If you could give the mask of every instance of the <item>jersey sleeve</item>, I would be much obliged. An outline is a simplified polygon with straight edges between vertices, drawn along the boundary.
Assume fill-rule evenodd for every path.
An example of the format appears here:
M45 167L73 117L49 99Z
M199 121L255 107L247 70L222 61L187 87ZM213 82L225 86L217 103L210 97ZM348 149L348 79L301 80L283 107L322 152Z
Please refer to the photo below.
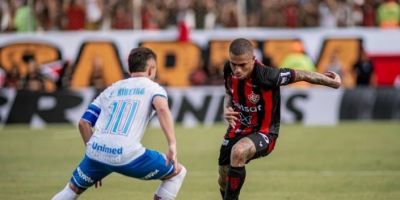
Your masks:
M168 99L167 93L165 89L159 85L158 84L152 88L152 99L151 97L152 101L156 96L160 96L165 98Z
M279 68L264 66L259 65L255 67L255 78L263 87L268 88L278 87L280 86L289 84L293 82L295 77L295 73L293 69L285 68Z
M88 107L82 116L81 119L87 122L93 127L94 127L101 112L100 100L102 95L100 94L99 96L95 98L95 100L91 103L90 103Z

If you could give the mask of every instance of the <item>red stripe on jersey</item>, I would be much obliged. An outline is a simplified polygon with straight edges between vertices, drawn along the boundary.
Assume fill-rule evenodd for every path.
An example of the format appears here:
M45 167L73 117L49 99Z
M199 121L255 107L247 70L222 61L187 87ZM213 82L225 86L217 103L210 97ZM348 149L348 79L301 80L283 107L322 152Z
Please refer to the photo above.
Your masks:
M272 115L273 101L273 97L271 89L266 91L262 91L263 101L264 99L264 106L263 104L264 110L264 118L261 125L259 132L266 134L268 134L270 125L271 123Z
M238 103L239 102L238 87L239 80L236 78L232 76L230 77L231 81L231 88L233 101ZM236 130L240 128L240 122L238 121L236 121L236 123L235 127L231 128L230 129L228 133L229 138L231 138L235 136L235 134ZM233 106L234 110L239 112L241 112L236 109L236 106ZM237 117L239 117L238 115Z
M245 106L250 108L251 107L257 106L257 104L252 104L249 99L251 95L255 94L254 93L253 90L253 86L252 79L247 79L245 84L244 91L246 101L245 102ZM254 128L253 125L255 125L259 122L257 121L258 119L257 112L249 112L249 113L251 117L250 122L250 126L247 126L242 132L242 134L247 135L252 133Z

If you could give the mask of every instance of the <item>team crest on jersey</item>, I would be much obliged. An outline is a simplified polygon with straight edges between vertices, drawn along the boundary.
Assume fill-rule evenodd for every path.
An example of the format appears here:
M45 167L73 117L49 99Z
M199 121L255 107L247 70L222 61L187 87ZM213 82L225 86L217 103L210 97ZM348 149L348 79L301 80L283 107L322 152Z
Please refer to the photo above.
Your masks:
M260 95L256 94L253 92L249 95L248 96L249 101L253 103L254 104L258 103L258 102L260 99Z

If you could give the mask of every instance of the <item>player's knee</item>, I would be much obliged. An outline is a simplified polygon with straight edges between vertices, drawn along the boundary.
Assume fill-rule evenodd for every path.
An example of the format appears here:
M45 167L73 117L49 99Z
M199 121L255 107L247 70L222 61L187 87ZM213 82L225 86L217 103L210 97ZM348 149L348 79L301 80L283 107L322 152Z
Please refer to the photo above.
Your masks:
M179 165L179 169L177 173L176 173L171 176L164 179L162 180L166 181L168 181L181 185L183 181L187 173L187 172L186 168L182 165Z
M181 166L181 170L177 176L179 176L179 178L181 183L182 185L182 183L185 178L187 173L187 169L182 165Z
M80 194L82 194L85 190L78 187L72 183L70 183L69 186L73 192L74 192L79 195Z
M174 176L169 178L170 179L163 180L163 181L160 186L157 190L154 196L154 199L161 200L174 200L176 197L179 191L185 177L187 173L187 171L185 167L181 165L180 167L180 171Z
M241 161L245 159L245 149L240 146L234 146L231 151L231 161L237 161L235 162Z
M64 188L63 190L62 190L54 196L53 196L51 200L74 200L78 198L80 193L84 192L83 191L78 194L76 189L79 189L72 184L68 183Z

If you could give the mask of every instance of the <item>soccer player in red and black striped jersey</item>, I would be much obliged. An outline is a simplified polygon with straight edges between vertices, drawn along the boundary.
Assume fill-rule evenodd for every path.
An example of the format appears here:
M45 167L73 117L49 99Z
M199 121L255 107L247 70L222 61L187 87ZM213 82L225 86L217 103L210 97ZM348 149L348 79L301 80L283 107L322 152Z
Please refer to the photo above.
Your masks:
M341 80L339 75L333 72L321 73L283 68L276 68L265 66L256 60L253 51L253 47L250 41L246 39L240 38L231 42L229 49L229 60L224 67L224 74L226 93L225 98L224 117L228 121L229 125L220 149L219 164L219 182L221 194L224 200L237 200L246 176L245 165L251 160L265 156L272 152L279 134L280 120L280 86L300 81L305 81L314 84L322 85L334 88L339 88L341 84Z

